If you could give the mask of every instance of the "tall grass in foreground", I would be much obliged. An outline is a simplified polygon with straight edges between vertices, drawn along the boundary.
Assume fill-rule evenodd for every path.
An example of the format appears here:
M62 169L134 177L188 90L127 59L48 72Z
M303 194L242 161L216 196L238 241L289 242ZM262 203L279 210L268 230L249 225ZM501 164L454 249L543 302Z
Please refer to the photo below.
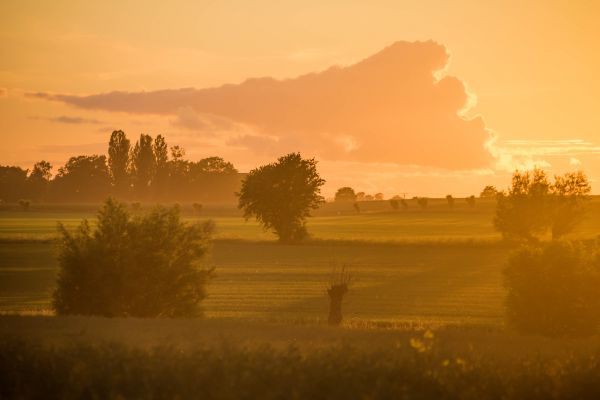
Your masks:
M305 351L293 346L281 350L270 347L239 347L224 342L221 346L201 347L188 351L167 347L145 350L116 345L73 345L61 347L45 347L9 340L0 341L0 398L157 398L260 399L287 398L322 399L403 398L460 398L464 399L499 398L600 398L600 352L568 354L558 357L537 356L501 358L492 358L488 355L460 354L436 349L432 335L426 333L421 337L416 337L408 344L372 351L350 346L332 346Z

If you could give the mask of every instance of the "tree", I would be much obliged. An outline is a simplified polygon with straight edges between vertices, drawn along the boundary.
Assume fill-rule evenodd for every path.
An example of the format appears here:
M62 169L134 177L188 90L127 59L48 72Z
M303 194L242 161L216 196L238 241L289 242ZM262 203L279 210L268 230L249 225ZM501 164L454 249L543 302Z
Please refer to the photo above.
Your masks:
M476 199L474 195L473 195L466 197L466 199L465 200L469 207L474 208L476 204Z
M341 187L336 191L335 196L335 201L338 202L354 202L357 200L357 196L354 190L350 187Z
M164 137L159 135L154 139L153 150L155 161L155 171L153 184L156 194L164 196L166 193L166 187L169 178L168 147Z
M551 190L552 196L550 204L551 204L551 233L553 239L557 239L573 231L574 229L583 219L587 210L586 204L591 191L591 187L585 174L580 171L573 173L568 173L562 176L556 176Z
M42 201L46 199L48 193L51 177L52 166L49 162L41 160L34 165L32 171L27 179L29 188L29 193L34 200Z
M597 289L600 285L600 247L598 242L587 244L579 242L554 241L548 244L528 246L522 248L510 257L508 265L504 271L504 285L507 289L506 308L508 323L523 333L548 335L552 336L556 335L591 334L595 332L600 321L600 298L597 294Z
M357 192L356 195L356 201L363 201L365 200L365 196L366 196L365 192Z
M536 241L550 231L555 239L569 233L583 220L586 210L585 204L590 192L590 186L586 176L580 172L555 177L554 185L550 183L544 171L536 169L530 172L522 172L516 171L513 175L512 184L506 194L502 193L498 195L498 201L494 223L495 228L507 239L516 240Z
M199 303L205 296L205 285L212 271L201 268L200 262L208 247L212 228L211 224L199 224L187 225L181 221L179 209L159 207L145 215L133 216L129 214L125 205L109 198L98 212L97 228L93 230L85 219L78 230L72 233L60 224L59 272L56 289L53 295L53 306L58 314L149 317L183 317L200 315Z
M382 193L376 193L374 196L374 200L380 201L384 200L384 194Z
M60 168L57 175L52 183L51 190L53 198L64 201L97 201L102 199L109 193L110 187L110 180L106 157L97 155L88 156L82 155L75 157L71 157L64 166Z
M128 191L129 185L129 175L128 170L130 161L129 157L130 149L130 142L125 133L121 130L117 130L112 132L109 142L108 153L108 164L111 181L116 191L119 195L124 195Z
M316 168L317 161L313 159L303 159L299 153L291 153L281 157L274 163L262 166L251 171L243 181L241 189L238 194L239 200L238 207L243 210L245 218L255 217L262 224L264 228L275 232L281 242L287 243L301 240L307 236L305 221L310 214L311 210L316 209L323 202L323 198L320 194L320 188L325 182L319 175Z
M131 156L131 173L135 190L138 195L145 196L148 194L149 188L154 178L156 170L156 161L153 146L152 136L141 134L133 149Z
M427 208L428 204L428 198L424 197L419 197L421 198L417 198L417 204L423 209Z
M446 195L446 197L447 203L450 208L452 208L454 207L454 203L455 201L452 195Z
M489 186L485 186L485 187L480 194L480 198L495 198L498 196L499 192L494 186L488 185Z
M6 202L17 202L25 193L28 171L16 166L0 166L0 199Z

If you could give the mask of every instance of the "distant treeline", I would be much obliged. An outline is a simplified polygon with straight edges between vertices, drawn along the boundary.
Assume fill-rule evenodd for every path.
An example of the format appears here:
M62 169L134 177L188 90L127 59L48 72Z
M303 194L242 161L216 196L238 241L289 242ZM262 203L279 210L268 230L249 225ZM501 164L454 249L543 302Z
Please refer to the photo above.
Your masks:
M232 164L219 157L211 157L196 161L184 160L185 150L179 146L169 146L162 134L153 138L149 135L141 134L139 140L132 146L125 133L121 130L112 132L108 147L108 158L104 155L81 155L72 157L52 176L52 165L46 161L37 162L30 171L16 166L0 166L0 201L7 203L22 201L45 202L100 202L110 195L121 199L143 201L235 202L235 192L239 190L243 177Z

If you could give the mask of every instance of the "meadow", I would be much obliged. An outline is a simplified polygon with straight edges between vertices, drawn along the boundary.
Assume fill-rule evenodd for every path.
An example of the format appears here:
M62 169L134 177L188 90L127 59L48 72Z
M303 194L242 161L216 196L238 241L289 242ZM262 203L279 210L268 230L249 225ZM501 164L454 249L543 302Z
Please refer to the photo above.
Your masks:
M600 370L600 338L551 339L519 335L504 325L502 272L511 249L492 228L494 201L480 201L473 209L459 202L452 209L443 199L431 201L428 209L420 209L411 201L409 209L393 211L387 202L366 203L358 215L349 204L326 204L307 222L312 239L298 245L282 245L252 221L245 222L235 207L205 206L202 215L195 215L189 205L181 208L188 221L213 219L217 230L211 252L205 261L207 267L215 267L215 276L208 286L208 297L203 301L204 319L154 319L79 317L55 317L49 307L56 274L56 224L58 220L73 230L83 218L93 219L97 205L35 205L27 212L9 206L0 212L0 397L37 397L52 393L57 398L177 397L238 398L403 398L418 393L417 398L591 398L600 394L596 383ZM325 292L333 269L344 265L349 267L353 279L343 307L345 321L338 329L326 326L328 300ZM600 233L600 198L593 198L587 220L572 236L590 239Z

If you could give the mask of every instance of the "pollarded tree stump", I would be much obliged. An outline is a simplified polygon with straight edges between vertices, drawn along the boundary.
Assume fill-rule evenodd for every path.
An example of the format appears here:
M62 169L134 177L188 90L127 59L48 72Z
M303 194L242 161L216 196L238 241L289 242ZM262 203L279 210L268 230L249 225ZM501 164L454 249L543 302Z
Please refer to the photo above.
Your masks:
M329 325L340 325L343 319L342 310L342 303L344 295L347 293L348 289L347 283L333 284L327 291L330 299L329 315L328 320Z

